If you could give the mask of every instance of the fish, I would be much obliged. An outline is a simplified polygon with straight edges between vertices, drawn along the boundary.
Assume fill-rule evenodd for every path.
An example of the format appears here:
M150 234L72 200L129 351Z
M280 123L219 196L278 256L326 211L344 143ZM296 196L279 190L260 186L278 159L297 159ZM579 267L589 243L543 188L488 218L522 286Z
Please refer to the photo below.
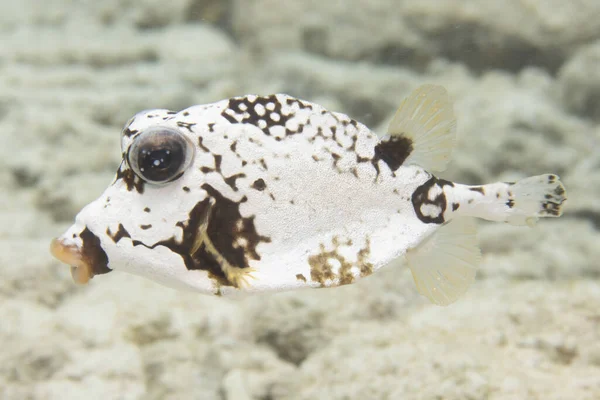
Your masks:
M391 120L386 135L379 136L363 124L342 113L328 111L320 105L284 94L241 96L178 111L155 109L139 112L126 123L121 134L122 159L114 179L105 191L76 215L74 224L50 243L50 252L60 261L71 266L72 279L82 285L96 276L119 270L145 277L168 287L221 296L234 296L310 288L330 288L355 283L399 258L409 266L418 292L435 304L445 306L456 302L474 281L482 256L477 240L477 219L532 227L540 217L561 217L566 199L565 188L557 175L548 173L509 182L470 185L453 182L434 175L446 169L455 146L457 126L453 103L445 87L424 83L405 98Z

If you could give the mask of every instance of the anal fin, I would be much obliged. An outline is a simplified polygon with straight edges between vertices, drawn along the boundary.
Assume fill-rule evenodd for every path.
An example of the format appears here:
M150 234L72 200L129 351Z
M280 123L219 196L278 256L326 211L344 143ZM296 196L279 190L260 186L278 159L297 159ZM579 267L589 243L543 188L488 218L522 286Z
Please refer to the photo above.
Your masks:
M407 251L406 257L419 293L426 297L432 302L441 306L446 306L458 300L475 280L476 272L481 260L481 252L478 245L475 221L471 218L456 218L440 228L416 247Z

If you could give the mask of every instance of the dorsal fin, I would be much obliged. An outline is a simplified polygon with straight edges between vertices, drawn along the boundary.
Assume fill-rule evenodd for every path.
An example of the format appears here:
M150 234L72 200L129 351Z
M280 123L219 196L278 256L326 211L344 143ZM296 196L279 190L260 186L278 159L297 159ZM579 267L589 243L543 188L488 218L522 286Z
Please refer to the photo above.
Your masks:
M456 134L456 120L453 109L453 105L445 88L439 85L425 84L413 91L401 104L388 128L388 134L392 137L401 137L410 141L412 150L403 164L415 164L431 171L444 171L450 159L455 142Z

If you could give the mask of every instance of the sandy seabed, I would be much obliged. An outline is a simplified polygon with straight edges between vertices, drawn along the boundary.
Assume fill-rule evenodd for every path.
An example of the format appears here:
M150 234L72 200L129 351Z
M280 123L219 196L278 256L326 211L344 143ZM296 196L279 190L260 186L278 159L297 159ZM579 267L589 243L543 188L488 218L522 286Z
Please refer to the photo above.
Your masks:
M18 2L0 0L0 375L1 400L44 399L230 399L249 400L310 399L553 399L600 400L600 21L600 1L488 0L341 2L250 0L101 1L29 0ZM174 291L133 275L114 273L98 277L84 288L73 284L67 267L49 257L49 241L70 225L76 213L110 184L120 160L119 131L132 114L147 108L180 108L248 93L288 93L348 114L382 134L400 100L416 86L427 82L445 85L455 100L460 135L451 168L441 176L472 185L551 172L560 174L570 196L562 219L541 221L534 229L480 222L480 242L485 257L476 283L462 300L448 308L437 308L418 295L409 272L399 262L354 285L331 290L304 291L257 297L237 301Z

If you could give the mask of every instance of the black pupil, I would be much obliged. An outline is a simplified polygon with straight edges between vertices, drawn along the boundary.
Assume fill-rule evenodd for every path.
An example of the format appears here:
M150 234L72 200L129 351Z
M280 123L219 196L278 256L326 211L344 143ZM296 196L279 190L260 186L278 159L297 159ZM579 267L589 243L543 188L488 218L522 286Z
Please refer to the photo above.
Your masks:
M172 138L169 140L160 140L159 143L149 143L141 145L138 154L138 165L141 173L147 180L158 182L164 182L174 178L178 172L184 160L184 148L182 143L178 140Z

